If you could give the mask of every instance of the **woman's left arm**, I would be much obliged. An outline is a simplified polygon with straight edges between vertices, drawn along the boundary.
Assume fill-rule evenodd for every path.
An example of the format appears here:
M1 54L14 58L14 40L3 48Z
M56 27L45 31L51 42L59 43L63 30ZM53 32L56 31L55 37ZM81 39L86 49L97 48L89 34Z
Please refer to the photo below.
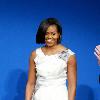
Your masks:
M71 55L68 60L68 64L67 62L68 68L67 66L68 70L67 68L68 74L68 100L75 100L76 91L77 77L77 66L76 59L75 55Z

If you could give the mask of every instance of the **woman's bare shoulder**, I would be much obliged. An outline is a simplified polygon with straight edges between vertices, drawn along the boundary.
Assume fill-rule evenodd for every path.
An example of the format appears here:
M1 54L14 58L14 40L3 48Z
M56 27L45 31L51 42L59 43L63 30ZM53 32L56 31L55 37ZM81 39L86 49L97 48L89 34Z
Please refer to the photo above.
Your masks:
M69 48L61 44L60 47L62 50L68 50Z
M36 53L38 49L42 48L40 47L38 48L34 49L36 50L31 51L31 53L30 58L31 56L34 60L36 57L37 53Z
M31 51L30 56L30 58L35 59L36 57L36 50L32 50L34 51Z

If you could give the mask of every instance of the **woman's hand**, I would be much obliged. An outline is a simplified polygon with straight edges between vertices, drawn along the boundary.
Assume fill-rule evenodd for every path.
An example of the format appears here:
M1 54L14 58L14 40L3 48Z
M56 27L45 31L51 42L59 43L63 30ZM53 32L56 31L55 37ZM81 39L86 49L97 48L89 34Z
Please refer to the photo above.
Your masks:
M95 52L94 53L98 60L98 64L100 65L100 45L97 45L95 48Z

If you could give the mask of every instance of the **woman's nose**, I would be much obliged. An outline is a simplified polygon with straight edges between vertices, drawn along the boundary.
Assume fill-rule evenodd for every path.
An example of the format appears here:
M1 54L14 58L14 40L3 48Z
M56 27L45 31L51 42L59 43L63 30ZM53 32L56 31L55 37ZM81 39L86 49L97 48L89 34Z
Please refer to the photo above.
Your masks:
M52 35L50 34L48 34L48 38L52 38Z

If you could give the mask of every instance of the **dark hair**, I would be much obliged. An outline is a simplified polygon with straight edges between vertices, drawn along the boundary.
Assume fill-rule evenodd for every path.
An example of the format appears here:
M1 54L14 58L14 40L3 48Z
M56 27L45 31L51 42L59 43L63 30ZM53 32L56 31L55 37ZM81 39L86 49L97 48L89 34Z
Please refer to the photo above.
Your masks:
M39 44L44 44L45 42L45 35L47 30L49 26L54 25L57 27L57 31L60 33L60 37L62 34L62 28L59 22L56 18L48 18L44 20L40 23L36 36L36 43ZM59 36L58 43L62 42L61 41L61 36L60 38Z

